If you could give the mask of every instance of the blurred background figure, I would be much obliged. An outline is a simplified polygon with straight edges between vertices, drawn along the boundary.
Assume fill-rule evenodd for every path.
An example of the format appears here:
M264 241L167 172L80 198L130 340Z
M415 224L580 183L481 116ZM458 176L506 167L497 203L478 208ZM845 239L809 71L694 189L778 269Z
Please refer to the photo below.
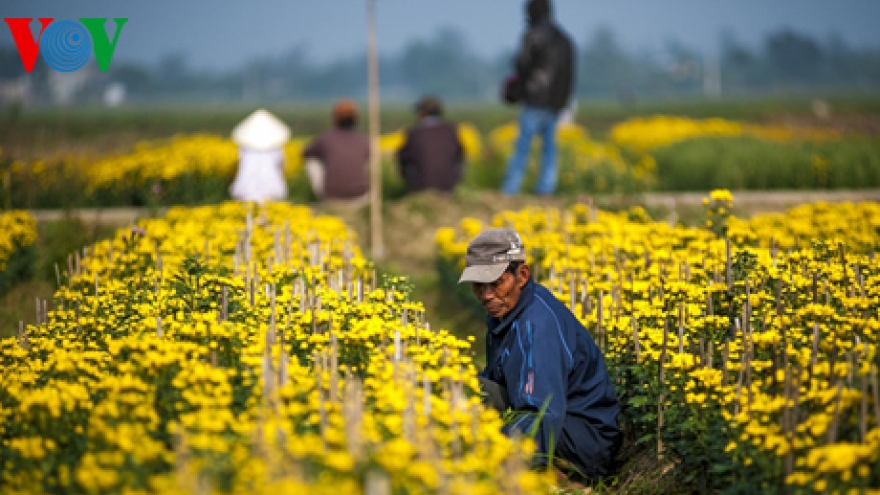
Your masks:
M290 136L289 128L275 116L263 109L258 109L234 128L232 135L233 141L239 146L239 167L234 180L230 187L230 193L233 198L242 201L264 202L270 200L283 200L287 198L287 186L284 174L285 159L283 149Z
M409 192L416 192L428 189L445 192L451 192L462 178L464 153L456 125L442 119L443 110L442 103L436 96L428 95L420 99L415 106L417 121L415 125L408 130L403 144L396 154L401 172Z
M529 0L526 5L528 26L515 59L516 74L522 85L522 95L518 102L523 105L519 120L519 136L516 142L514 152L508 163L507 173L502 186L502 192L511 195L519 192L526 172L531 149L531 140L539 134L542 141L541 168L535 192L540 195L550 195L555 192L558 179L557 164L557 149L555 134L561 115L569 102L575 77L575 50L571 39L552 19L552 9L550 0Z
M354 206L365 205L369 200L369 138L365 133L356 129L358 117L358 107L354 101L345 99L334 104L332 111L332 128L315 137L306 147L303 152L306 171L313 191L318 200L349 203Z

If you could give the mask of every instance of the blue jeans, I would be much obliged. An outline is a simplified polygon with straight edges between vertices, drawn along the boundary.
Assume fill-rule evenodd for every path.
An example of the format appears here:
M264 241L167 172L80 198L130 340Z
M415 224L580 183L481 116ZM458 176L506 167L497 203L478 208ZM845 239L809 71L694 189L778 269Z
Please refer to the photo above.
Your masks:
M557 156L557 149L555 135L560 113L551 110L529 106L525 106L520 114L519 125L519 135L515 145L514 152L509 161L506 175L502 187L502 192L506 194L515 194L519 192L525 175L530 155L531 142L534 136L540 133L542 140L541 169L535 192L541 195L549 195L555 192L558 176L556 160Z

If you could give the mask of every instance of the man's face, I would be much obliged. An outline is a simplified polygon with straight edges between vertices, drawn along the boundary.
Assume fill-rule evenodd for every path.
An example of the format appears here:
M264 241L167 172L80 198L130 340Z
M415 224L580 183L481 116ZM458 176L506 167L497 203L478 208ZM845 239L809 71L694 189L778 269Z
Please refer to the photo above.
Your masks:
M505 271L499 279L490 283L482 283L472 282L472 291L485 308L490 316L500 319L506 316L515 306L519 299L522 290L528 281L531 272L528 265L523 264L518 266L515 272Z

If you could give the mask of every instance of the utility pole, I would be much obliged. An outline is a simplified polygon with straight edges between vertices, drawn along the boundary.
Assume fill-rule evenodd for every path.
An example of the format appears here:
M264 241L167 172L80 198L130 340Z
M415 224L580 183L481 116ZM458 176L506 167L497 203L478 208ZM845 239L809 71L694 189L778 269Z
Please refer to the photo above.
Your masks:
M370 154L370 193L371 215L371 245L373 259L378 261L384 258L385 253L383 237L382 202L382 182L381 157L379 143L380 127L379 82L375 16L376 0L367 0L367 8L368 66L368 99Z

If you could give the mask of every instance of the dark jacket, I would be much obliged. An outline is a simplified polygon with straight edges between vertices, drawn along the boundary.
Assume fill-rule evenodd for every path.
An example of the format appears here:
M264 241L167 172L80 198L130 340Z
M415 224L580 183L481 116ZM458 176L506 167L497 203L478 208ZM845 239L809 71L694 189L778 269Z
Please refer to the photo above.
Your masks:
M369 139L364 133L355 129L346 129L334 128L323 133L311 141L302 152L303 158L315 158L321 161L325 167L324 192L324 199L349 199L358 197L367 193L369 189Z
M559 111L565 107L568 102L574 82L575 66L574 47L568 36L554 23L548 17L530 25L523 37L520 49L515 58L516 72L524 86L524 96L523 101L526 105Z
M427 118L407 131L404 143L397 153L397 157L403 177L409 190L413 192L429 189L448 192L453 190L462 178L464 151L459 139L456 125L434 118Z
M566 306L541 285L529 280L513 310L501 320L487 316L487 365L481 375L507 388L511 408L517 411L539 412L546 401L548 405L535 437L540 453L546 454L551 441L555 447L554 455L575 464L588 477L600 477L608 474L620 441L620 432L617 418L619 410L617 397L606 369L604 358L590 334ZM505 426L506 433L514 428L527 433L531 430L535 415L525 415L517 421Z

